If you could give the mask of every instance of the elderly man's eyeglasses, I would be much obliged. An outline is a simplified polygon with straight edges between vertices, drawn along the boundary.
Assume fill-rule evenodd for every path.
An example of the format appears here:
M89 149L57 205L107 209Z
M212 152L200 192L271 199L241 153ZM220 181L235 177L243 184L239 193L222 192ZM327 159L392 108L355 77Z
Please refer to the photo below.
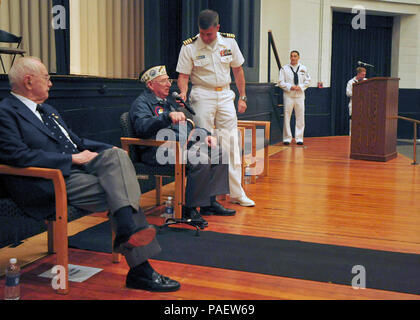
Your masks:
M162 85L166 84L167 83L171 84L176 80L172 79L168 79L170 78L162 80L156 81L158 80L153 80L153 82L158 83Z

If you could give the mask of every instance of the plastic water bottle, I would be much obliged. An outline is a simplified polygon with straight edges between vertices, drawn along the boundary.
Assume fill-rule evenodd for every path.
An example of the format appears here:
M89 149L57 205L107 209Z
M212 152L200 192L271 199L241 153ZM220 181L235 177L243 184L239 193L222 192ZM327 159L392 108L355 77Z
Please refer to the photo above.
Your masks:
M173 218L174 216L174 208L172 198L173 197L169 196L165 204L165 216L168 218Z
M6 269L5 286L5 294L4 299L7 300L19 300L20 298L20 268L17 264L17 260L16 258L12 258L9 260L9 264Z

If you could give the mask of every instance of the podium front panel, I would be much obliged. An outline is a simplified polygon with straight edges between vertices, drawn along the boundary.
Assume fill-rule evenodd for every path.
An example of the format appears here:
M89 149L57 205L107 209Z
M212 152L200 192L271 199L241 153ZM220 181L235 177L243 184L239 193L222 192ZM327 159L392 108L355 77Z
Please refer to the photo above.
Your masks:
M351 147L350 158L355 159L378 161L387 161L396 157L397 153L396 149L397 133L398 97L398 79L392 78L374 78L355 84L353 88L352 110Z

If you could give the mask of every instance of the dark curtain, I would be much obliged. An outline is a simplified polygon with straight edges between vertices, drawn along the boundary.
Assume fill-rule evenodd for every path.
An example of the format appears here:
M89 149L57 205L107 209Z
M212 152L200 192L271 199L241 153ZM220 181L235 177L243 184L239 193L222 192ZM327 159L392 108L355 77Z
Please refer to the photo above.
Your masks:
M168 75L172 78L176 78L176 67L181 43L183 41L181 32L182 28L182 21L181 17L182 13L182 0L160 0L160 26L161 48L162 60L159 64L166 64Z
M62 75L66 75L70 74L70 13L69 0L53 0L53 6L60 5L64 7L66 11L66 29L59 29L55 30L56 57L56 62L57 72L55 73Z
M331 85L332 109L332 125L333 135L347 135L349 131L349 126L348 105L349 99L346 95L346 87L348 80L355 76L355 70L358 66L356 62L361 61L374 65L374 68L366 67L367 71L367 78L386 76L390 76L391 64L391 51L393 19L392 17L366 15L366 29L360 29L356 30L352 28L352 19L356 16L353 14L333 12L332 58Z
M217 11L219 13L220 21L220 32L232 33L236 35L236 39L246 60L245 65L243 66L254 67L255 45L254 41L255 35L255 21L254 17L256 4L256 0L203 0L193 1L183 0L183 7L184 16L188 20L182 24L185 31L183 35L188 38L198 33L198 16L201 10L210 9Z
M145 0L145 62L146 66L161 64L166 64L168 72L171 78L177 78L176 68L179 52L182 45L182 41L198 34L198 16L200 12L205 9L212 9L218 12L220 16L221 26L221 32L234 33L237 41L246 60L244 67L254 68L257 64L257 55L258 45L256 45L256 35L259 31L255 24L256 7L258 6L259 1L253 0L161 0Z

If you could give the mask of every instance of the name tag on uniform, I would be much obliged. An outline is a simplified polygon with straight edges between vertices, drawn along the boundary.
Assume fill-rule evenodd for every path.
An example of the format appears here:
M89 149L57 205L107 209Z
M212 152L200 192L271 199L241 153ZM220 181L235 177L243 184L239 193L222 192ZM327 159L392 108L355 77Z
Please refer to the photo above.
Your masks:
M194 66L199 67L203 67L209 64L210 63L210 59L205 56L202 56L203 58L200 57L200 59L195 59L193 60Z
M196 59L197 60L204 59L207 57L204 55L199 55L201 56L197 56Z

